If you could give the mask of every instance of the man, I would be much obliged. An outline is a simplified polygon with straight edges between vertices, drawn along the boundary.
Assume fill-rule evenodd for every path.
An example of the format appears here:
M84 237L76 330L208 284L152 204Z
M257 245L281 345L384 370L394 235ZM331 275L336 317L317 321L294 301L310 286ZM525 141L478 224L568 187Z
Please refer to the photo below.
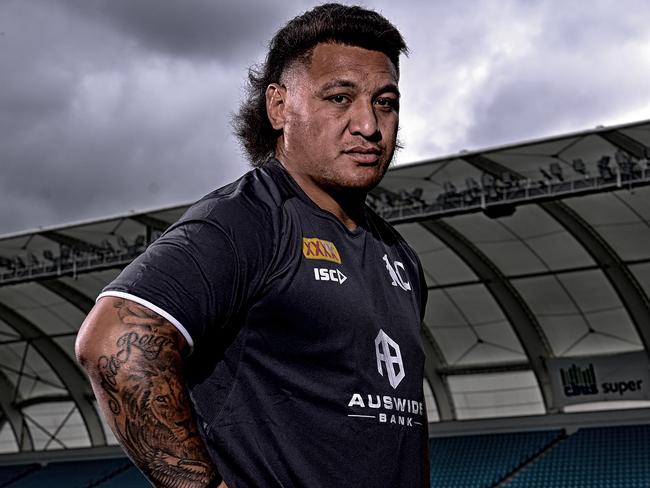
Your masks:
M204 197L104 290L79 332L76 353L89 374L98 402L122 446L156 487L412 487L428 485L427 424L422 392L423 353L419 336L427 289L416 254L392 228L364 206L366 195L383 177L395 152L399 104L399 55L407 50L399 31L379 14L359 8L326 3L292 20L273 38L264 67L250 73L250 96L235 120L236 131L256 168L238 180Z

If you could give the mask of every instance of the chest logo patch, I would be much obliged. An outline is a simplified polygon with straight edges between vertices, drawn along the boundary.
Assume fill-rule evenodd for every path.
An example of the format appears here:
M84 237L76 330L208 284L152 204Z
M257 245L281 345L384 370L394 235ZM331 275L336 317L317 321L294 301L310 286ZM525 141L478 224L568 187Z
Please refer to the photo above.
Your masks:
M396 261L392 264L390 262L386 254L382 257L386 264L386 268L392 281L391 282L392 286L398 287L405 291L410 291L411 287L410 282L403 277L401 273L405 273L405 268L402 262Z
M393 340L381 329L375 339L375 348L378 372L384 377L384 370L382 363L384 364L388 377L391 386L396 389L399 384L405 376L400 346Z
M341 271L337 269L319 268L314 268L314 275L316 281L330 281L342 284L348 279Z
M309 259L329 261L334 263L341 264L341 257L334 243L317 238L309 238L303 237L303 254L305 258Z

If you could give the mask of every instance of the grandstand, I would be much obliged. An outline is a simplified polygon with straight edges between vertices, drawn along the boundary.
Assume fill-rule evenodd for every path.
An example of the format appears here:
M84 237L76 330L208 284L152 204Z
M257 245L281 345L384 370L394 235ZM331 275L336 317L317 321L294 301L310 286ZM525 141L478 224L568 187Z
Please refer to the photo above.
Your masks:
M429 294L423 337L427 355L425 390L429 422L432 487L650 487L650 130L650 120L458 154L393 168L368 199L369 205L394 224L417 251L425 269ZM77 330L101 288L185 211L188 204L0 236L0 487L25 488L41 486L147 487L142 475L126 459L98 413L90 387L74 359L73 346Z

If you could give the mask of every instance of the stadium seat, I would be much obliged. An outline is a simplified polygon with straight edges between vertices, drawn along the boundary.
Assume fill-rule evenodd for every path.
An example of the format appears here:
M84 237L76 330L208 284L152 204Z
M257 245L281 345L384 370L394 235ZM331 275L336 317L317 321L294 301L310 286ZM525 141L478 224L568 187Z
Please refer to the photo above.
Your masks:
M492 486L545 448L565 433L561 430L519 433L509 433L436 438L430 440L430 476L432 488L472 488Z
M609 427L581 429L559 444L540 459L530 465L504 486L510 488L527 487L596 487L619 488L646 488L650 486L650 425Z
M40 466L36 464L29 464L25 465L0 466L0 487L9 486L10 483L16 481L30 473L40 469Z
M151 486L150 484L135 466L131 466L125 470L97 485L97 488L147 488Z
M84 488L91 486L114 473L122 470L131 461L121 458L115 459L84 461L52 462L40 469L31 472L15 481L0 486L12 488L36 488L51 487Z

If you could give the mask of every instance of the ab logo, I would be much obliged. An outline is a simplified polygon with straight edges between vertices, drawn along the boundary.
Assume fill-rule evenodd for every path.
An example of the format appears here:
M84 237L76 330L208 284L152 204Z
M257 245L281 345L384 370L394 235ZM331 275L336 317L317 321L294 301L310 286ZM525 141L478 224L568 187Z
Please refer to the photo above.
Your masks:
M405 376L401 353L399 345L388 336L381 328L375 340L375 346L378 372L384 377L384 372L382 367L382 363L386 364L386 369L389 381L392 386L395 390Z
M410 291L411 287L409 282L404 280L399 273L400 268L404 271L404 266L402 262L395 261L393 266L390 262L386 254L382 257L386 264L386 267L392 280L392 285L397 287L398 286L402 289L406 291Z

